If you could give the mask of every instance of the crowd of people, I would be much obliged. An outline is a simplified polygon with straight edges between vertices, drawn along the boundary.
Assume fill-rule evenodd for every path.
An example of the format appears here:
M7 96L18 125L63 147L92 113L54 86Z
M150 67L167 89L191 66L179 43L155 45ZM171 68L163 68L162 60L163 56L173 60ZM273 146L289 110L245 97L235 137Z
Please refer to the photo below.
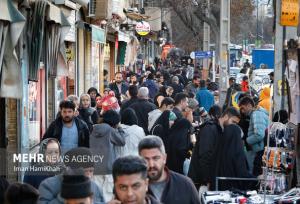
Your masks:
M65 100L60 102L60 110L55 120L51 123L43 136L39 151L46 158L46 162L31 164L37 166L51 166L51 169L32 172L26 172L22 183L9 184L2 178L1 183L1 192L0 203L6 202L10 204L21 203L68 203L82 203L86 204L97 203L119 204L123 203L152 204L160 203L173 204L196 204L200 203L199 191L214 190L216 177L227 177L252 178L261 174L261 159L264 148L265 131L270 123L268 113L270 105L267 99L270 94L270 89L261 91L265 100L256 101L249 92L249 88L246 79L240 84L236 84L234 78L230 78L225 105L215 104L215 97L217 93L212 82L208 80L202 80L196 69L192 75L183 68L178 68L173 70L149 68L142 76L138 76L134 73L125 73L117 72L112 83L106 85L104 92L100 94L96 88L91 88L80 96L71 95ZM219 184L219 190L229 190L233 188L255 188L255 184L251 185L246 185L236 181L227 181ZM90 158L98 158L98 160L79 161L66 159L79 156ZM234 99L236 93L240 93L236 102ZM63 154L64 161L59 160Z

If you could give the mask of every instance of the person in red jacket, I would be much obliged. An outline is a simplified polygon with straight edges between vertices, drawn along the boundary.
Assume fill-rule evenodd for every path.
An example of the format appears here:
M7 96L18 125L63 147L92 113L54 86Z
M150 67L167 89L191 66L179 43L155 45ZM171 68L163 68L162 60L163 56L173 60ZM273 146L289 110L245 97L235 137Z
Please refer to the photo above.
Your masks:
M242 81L241 84L243 93L244 92L248 92L249 90L249 85L248 76L244 76Z

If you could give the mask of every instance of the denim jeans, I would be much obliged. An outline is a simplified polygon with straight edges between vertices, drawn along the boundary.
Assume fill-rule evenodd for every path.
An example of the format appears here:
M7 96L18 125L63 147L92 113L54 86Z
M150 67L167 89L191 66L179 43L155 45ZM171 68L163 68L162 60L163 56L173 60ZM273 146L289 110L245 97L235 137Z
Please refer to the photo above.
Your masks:
M247 151L246 154L248 164L249 168L249 173L252 174L253 172L254 161L256 154L256 152L252 151Z

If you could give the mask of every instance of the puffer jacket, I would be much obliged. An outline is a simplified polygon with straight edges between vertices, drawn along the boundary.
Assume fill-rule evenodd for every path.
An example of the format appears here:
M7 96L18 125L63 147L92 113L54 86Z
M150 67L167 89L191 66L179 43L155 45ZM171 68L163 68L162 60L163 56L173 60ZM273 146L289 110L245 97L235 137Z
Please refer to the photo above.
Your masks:
M260 151L264 149L264 141L265 131L267 128L269 124L269 118L268 114L266 110L260 107L259 107L251 113L250 118L250 122L248 132L248 136L246 140L246 141L250 146L252 150L252 151L256 152Z
M260 97L260 101L258 105L265 109L268 112L270 112L271 101L270 94L270 87L265 87L261 92Z

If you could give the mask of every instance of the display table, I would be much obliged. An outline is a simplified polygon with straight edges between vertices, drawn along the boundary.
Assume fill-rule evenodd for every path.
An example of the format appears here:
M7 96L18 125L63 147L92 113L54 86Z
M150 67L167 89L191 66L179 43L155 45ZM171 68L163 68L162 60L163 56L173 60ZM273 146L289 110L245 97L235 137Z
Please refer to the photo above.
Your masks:
M241 203L254 204L268 204L275 203L274 198L278 197L278 195L266 195L266 199L264 202L264 195L262 194L258 194L254 191L251 191L249 195L245 196L231 192L232 191L209 191L201 195L201 200L203 204L221 204L226 203L237 204Z

